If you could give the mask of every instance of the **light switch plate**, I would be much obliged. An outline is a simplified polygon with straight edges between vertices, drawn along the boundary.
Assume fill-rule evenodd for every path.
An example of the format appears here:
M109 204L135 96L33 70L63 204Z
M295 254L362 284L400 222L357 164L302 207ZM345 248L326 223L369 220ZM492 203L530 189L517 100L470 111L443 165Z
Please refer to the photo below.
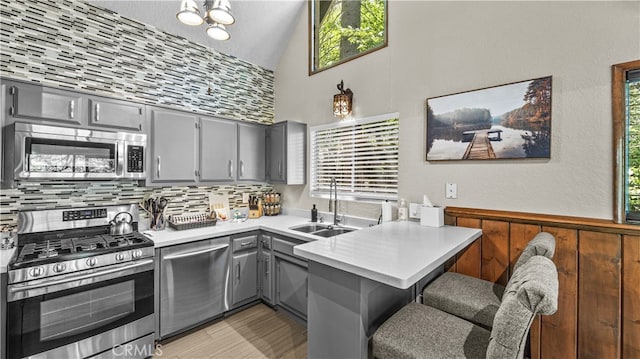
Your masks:
M445 192L447 200L448 199L456 199L457 197L457 184L453 183L447 183Z

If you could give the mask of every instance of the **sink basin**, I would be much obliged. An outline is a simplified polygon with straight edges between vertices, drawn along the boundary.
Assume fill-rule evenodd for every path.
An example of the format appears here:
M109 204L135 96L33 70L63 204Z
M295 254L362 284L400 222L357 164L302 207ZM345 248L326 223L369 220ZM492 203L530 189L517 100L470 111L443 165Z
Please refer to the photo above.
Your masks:
M354 231L355 230L357 230L353 228L329 228L331 229L326 229L315 232L312 233L312 234L324 237L331 237Z
M306 224L298 226L290 227L290 229L306 233L311 233L327 229L331 226L324 224L315 223L311 224Z
M341 227L334 227L333 225L316 223L312 223L291 227L290 229L323 237L331 237L342 234L354 231L357 228Z

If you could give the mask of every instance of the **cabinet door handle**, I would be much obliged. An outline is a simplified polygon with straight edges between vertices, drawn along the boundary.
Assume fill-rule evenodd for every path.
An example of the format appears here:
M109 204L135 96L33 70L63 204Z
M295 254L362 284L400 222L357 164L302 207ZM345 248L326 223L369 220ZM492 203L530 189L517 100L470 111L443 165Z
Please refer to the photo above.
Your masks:
M240 177L244 177L244 164L242 160L240 162Z
M160 178L161 160L161 158L159 155L157 158L157 178Z
M237 266L237 281L239 282L241 278L240 273L240 268L241 270L240 263L238 263Z
M229 177L232 178L233 178L233 160L229 160L229 165L228 163L229 171Z
M283 168L281 159L278 164L278 174L281 179L283 174Z
M74 111L75 107L75 100L71 100L69 103L69 117L72 119L74 119L75 115Z
M242 247L248 246L253 244L253 241L248 241L250 242L244 242L239 245Z
M268 275L269 273L269 259L270 258L266 257L264 262L265 264L265 275Z
M100 108L100 104L96 104L95 107L95 121L98 122L99 120L99 114Z

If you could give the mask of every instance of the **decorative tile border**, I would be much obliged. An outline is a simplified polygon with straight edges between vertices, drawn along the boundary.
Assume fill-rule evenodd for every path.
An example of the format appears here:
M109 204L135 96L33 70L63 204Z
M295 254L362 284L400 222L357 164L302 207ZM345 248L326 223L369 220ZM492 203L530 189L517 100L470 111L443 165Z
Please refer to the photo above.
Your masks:
M89 91L102 95L153 104L159 104L199 110L212 115L235 119L269 124L274 122L274 72L160 30L83 1L56 0L0 0L0 76L15 79L26 80L60 88ZM213 95L206 95L210 81Z
M226 194L229 198L230 208L248 207L241 202L243 193L257 195L274 190L271 185L263 184L248 185L242 184L237 185L165 187L151 188L139 187L136 181L76 182L32 182L22 181L13 189L1 190L0 195L0 225L16 225L17 210L33 210L63 208L74 208L92 206L101 206L130 203L140 203L146 194L156 197L164 196L169 201L164 213L170 215L188 213L200 213L208 211L209 193L220 194Z

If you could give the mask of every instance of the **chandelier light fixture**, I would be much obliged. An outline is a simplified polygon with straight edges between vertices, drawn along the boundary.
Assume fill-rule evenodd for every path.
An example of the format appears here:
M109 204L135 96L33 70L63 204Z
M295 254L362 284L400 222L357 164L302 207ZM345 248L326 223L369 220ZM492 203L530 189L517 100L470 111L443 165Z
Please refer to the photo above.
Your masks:
M206 32L208 36L216 40L228 40L230 35L225 26L235 24L235 19L231 12L231 8L228 0L205 0L203 4L203 13L202 15L195 0L182 0L180 10L176 15L177 19L185 25L194 26L198 26L207 23Z
M342 119L351 114L352 110L353 93L348 87L345 91L343 80L336 86L340 92L333 97L333 113L335 117Z

